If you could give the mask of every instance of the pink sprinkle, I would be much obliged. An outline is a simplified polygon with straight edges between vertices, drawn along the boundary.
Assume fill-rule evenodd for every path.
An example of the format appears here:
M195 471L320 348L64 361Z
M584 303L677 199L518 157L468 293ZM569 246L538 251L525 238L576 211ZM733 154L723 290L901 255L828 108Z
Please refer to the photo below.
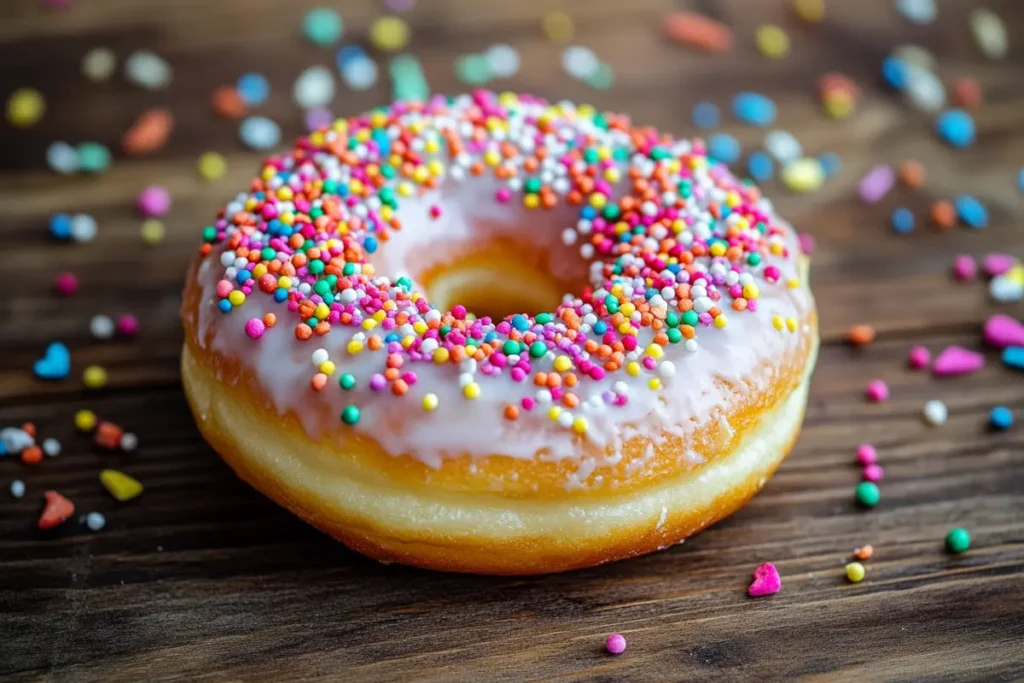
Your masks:
M869 383L866 390L866 395L869 400L876 403L883 402L889 398L889 389L886 383L883 380L877 379L870 382Z
M989 344L998 348L1004 348L1008 346L1024 346L1024 326L1012 317L1002 314L992 315L985 323L983 332L984 340Z
M861 200L866 203L873 204L878 202L885 197L895 184L896 174L893 168L886 164L880 164L873 167L860 181L858 190Z
M857 462L863 466L874 464L877 460L877 452L874 446L869 444L861 444L857 447L856 454Z
M872 482L877 482L882 480L884 475L884 471L882 467L876 464L870 464L865 467L863 471L863 479Z
M781 588L781 577L776 567L772 563L768 562L757 567L754 572L754 580L748 588L748 594L752 597L758 597L777 593Z
M1017 259L1009 254L992 253L985 256L982 263L982 268L988 276L993 277L1004 274L1017 264Z
M962 281L966 281L973 280L977 274L977 265L975 259L968 255L961 254L955 257L953 264L953 274L956 279Z
M801 251L806 255L810 255L815 250L815 239L810 233L799 233L798 238Z
M137 199L137 206L144 217L160 217L166 215L170 208L171 202L171 198L166 189L158 186L148 186L141 191Z
M936 358L932 370L935 376L952 376L972 373L984 367L985 360L982 354L956 345L952 345L943 350Z
M436 219L441 216L442 210L439 205L432 205L429 209L429 214L431 218Z
M908 359L910 367L917 369L922 369L928 366L931 361L931 355L929 350L923 346L912 346L909 352Z
M608 636L605 643L605 647L608 652L615 655L623 653L627 647L627 642L623 635L617 633L613 633Z
M78 291L79 283L76 274L69 272L63 272L58 275L55 282L55 288L57 293L63 296L72 296Z
M252 317L245 324L245 332L250 339L258 339L263 336L265 329L265 324L259 317Z
M139 332L140 324L138 320L134 315L127 314L119 316L116 325L117 333L123 336L130 337L134 336Z

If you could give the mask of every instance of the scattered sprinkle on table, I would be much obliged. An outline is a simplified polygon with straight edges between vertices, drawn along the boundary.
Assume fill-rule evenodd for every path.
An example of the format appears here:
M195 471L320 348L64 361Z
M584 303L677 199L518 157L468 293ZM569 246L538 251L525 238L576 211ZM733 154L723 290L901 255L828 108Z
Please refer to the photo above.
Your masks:
M948 551L953 554L960 554L965 552L969 549L971 540L969 532L965 528L958 527L950 530L947 534L945 540L945 544Z
M867 508L873 508L877 506L880 501L880 491L878 486L873 482L867 481L863 481L855 488L855 500L861 506Z
M101 530L105 527L106 521L105 516L98 512L89 512L85 518L85 524L90 530L95 532Z
M455 74L458 79L463 82L470 85L481 85L486 83L490 79L491 75L486 57L475 53L462 55L455 60Z
M71 272L63 272L59 273L55 281L54 288L57 294L63 296L71 296L77 293L79 286L79 282L77 276Z
M105 82L111 78L115 72L117 67L117 60L115 54L110 49L103 47L97 47L90 50L85 55L82 60L81 67L82 74L89 80L95 83Z
M987 319L983 327L983 338L986 343L996 348L1005 348L1009 346L1024 346L1024 325L1015 319L1005 314L994 314Z
M340 66L342 78L347 86L358 91L365 90L373 86L378 80L379 72L376 62L369 57L358 46L348 46L352 48L341 61L342 54L346 50L339 51Z
M775 162L769 154L761 151L755 151L748 156L747 165L747 169L751 178L758 182L765 182L769 180L774 176L775 170Z
M926 402L923 409L923 417L931 426L940 426L946 422L948 418L948 407L940 400L934 399Z
M726 164L732 164L739 160L742 154L742 148L740 142L733 136L727 133L719 132L711 135L708 139L708 155L713 158Z
M76 147L78 167L80 171L87 173L103 173L109 168L111 161L111 155L109 149L105 146L97 142L90 141L81 143Z
M818 160L821 165L827 179L833 178L838 174L841 169L841 159L837 154L830 152L826 152L818 155Z
M955 103L959 106L968 109L977 109L982 103L984 96L983 89L979 81L969 76L963 76L956 79L953 84L953 98Z
M866 203L873 204L878 202L885 197L895 184L896 174L893 168L887 164L880 164L873 167L859 182L858 191L861 200Z
M781 27L771 24L759 26L755 33L755 43L759 51L766 57L773 59L779 59L784 57L789 54L790 48L790 42L788 34Z
M97 422L97 417L92 411L83 409L76 412L74 419L75 426L79 431L88 432L94 428Z
M1004 274L1011 270L1013 267L1017 265L1018 261L1013 255L994 252L985 255L982 262L982 268L988 276L993 277Z
M122 148L127 155L134 156L148 154L158 151L166 144L173 130L174 124L174 117L168 109L162 108L155 108L146 111L140 115L121 139Z
M140 227L140 238L146 245L153 246L158 244L164 240L165 236L165 226L163 222L155 218L150 218L143 221Z
M966 148L974 142L975 136L975 126L973 118L969 113L961 109L950 109L938 115L935 122L936 132L943 141L955 148Z
M948 230L955 226L956 222L956 210L952 202L945 200L937 200L931 205L929 213L932 222L936 229L943 231Z
M859 465L866 466L873 464L877 461L877 450L872 444L859 444L856 450L856 458Z
M866 572L864 565L859 562L850 562L845 567L845 573L848 580L853 583L858 583L865 578Z
M335 91L334 76L329 68L322 66L313 66L304 70L295 81L293 88L293 95L295 103L302 109L311 109L328 105L334 97Z
M989 423L992 428L999 430L1007 430L1012 426L1014 419L1012 411L1008 407L999 405L993 408L989 415Z
M972 373L977 371L984 367L985 359L984 355L957 345L949 345L936 358L932 370L935 376L954 376Z
M892 228L897 234L908 234L913 231L915 224L915 217L913 213L909 208L903 207L898 207L891 213L890 221Z
M268 100L270 93L270 86L266 77L259 73L253 72L249 72L241 75L236 83L236 90L238 94L247 105L253 107L262 105Z
M821 163L815 157L807 157L785 165L782 169L781 175L783 182L788 189L800 193L807 193L815 191L821 187L825 179L825 174Z
M873 556L873 546L869 544L856 548L853 554L855 559L861 561L865 561L869 559Z
M171 204L171 198L169 192L161 186L152 185L144 188L139 194L137 198L137 207L140 213L145 217L160 217L164 216L169 212Z
M68 499L56 491L50 491L44 492L45 502L45 506L38 522L38 528L45 530L55 527L63 523L74 514L74 504Z
M752 597L759 597L773 594L779 592L782 586L781 576L774 564L769 561L758 566L753 573L754 580L750 585L748 589L748 594Z
M15 480L11 482L10 489L11 496L15 498L19 499L23 497L26 491L26 487L23 481L19 480Z
M394 16L382 16L374 21L370 27L369 36L371 44L379 50L387 52L395 52L401 50L408 44L410 31L407 23L401 18Z
M889 389L887 385L883 380L876 379L869 382L866 389L866 396L870 402L879 403L886 401L889 397Z
M962 254L956 256L953 261L952 268L952 272L955 279L962 281L969 281L974 279L977 275L977 264L975 259L971 255Z
M850 327L847 333L847 338L850 343L856 346L864 346L873 342L877 336L876 330L871 325L865 324L857 324Z
M46 161L48 166L54 171L63 175L69 175L79 171L78 160L78 154L75 148L66 142L60 141L55 141L48 146L46 153Z
M764 143L766 151L782 164L787 164L799 160L803 155L803 149L801 144L797 138L787 130L774 129L765 134Z
M507 78L513 76L519 71L520 63L520 56L518 51L510 45L502 43L491 45L484 53L491 76L498 78Z
M61 444L57 439L50 437L51 438L44 439L41 446L43 453L48 457L56 457L60 455L62 448Z
M955 206L957 215L961 222L970 227L976 229L983 229L988 227L989 219L988 209L976 198L972 195L962 194L957 197L955 201Z
M557 43L566 43L571 40L574 34L574 24L572 18L568 15L562 12L555 11L547 14L542 18L542 30L545 36L549 41Z
M131 83L148 90L158 90L168 87L173 77L173 72L169 63L157 54L149 51L138 51L133 53L125 60L124 67L125 76Z
M32 88L21 88L12 92L7 101L6 110L7 121L16 128L27 128L36 124L44 115L46 108L45 100L40 92Z
M95 339L106 340L112 338L114 334L114 321L108 316L99 314L92 317L89 324L90 332Z
M669 38L681 44L714 54L726 52L731 49L733 42L732 32L730 28L722 23L703 15L692 12L681 11L669 14L663 21L663 29Z
M393 87L393 99L397 101L411 101L424 102L430 97L430 89L423 71L422 65L418 58L411 54L400 54L392 58L388 65Z
M871 464L864 467L862 473L862 477L865 481L872 482L880 482L884 477L884 470L879 464Z
M922 369L928 367L931 362L931 355L928 349L923 346L912 346L908 355L908 364L915 369Z
M261 116L252 116L243 120L239 129L240 139L248 148L259 151L267 151L277 146L281 138L281 128L274 120Z
M588 47L577 45L566 47L562 54L561 61L563 69L571 76L580 80L584 80L593 75L599 67L600 61L592 50Z
M929 24L935 21L937 14L937 10L935 4L935 0L896 0L895 6L897 10L904 18L913 23L918 24Z
M64 344L59 342L53 342L47 346L44 356L35 362L33 369L36 376L41 379L57 380L66 378L70 371L70 352Z
M749 125L764 127L771 125L776 120L777 110L775 102L767 96L757 92L740 92L732 99L732 112L738 120Z
M711 102L705 101L696 103L691 112L691 119L694 125L700 128L708 129L718 127L720 120L720 114L718 106ZM1024 169L1021 170L1022 176L1024 178Z
M793 7L794 11L800 19L809 22L814 23L822 21L825 15L825 5L824 0L793 0Z
M93 365L87 367L83 372L83 382L88 389L99 389L104 387L107 382L107 371L101 366Z
M334 44L340 40L343 29L343 22L341 17L335 10L328 8L317 8L305 13L302 22L302 31L305 38L314 45L327 46Z
M606 650L611 654L618 655L624 652L627 647L627 643L625 637L617 633L608 635L605 644Z
M906 186L913 189L918 189L924 186L926 178L926 170L923 164L915 160L906 160L900 164L898 173L900 181Z
M985 56L991 59L1000 59L1006 56L1008 49L1007 29L1001 18L992 11L986 8L979 8L972 11L969 20L971 32L977 46Z
M197 170L200 177L204 180L210 182L221 179L226 173L227 165L225 157L217 152L205 152L199 158L197 165Z

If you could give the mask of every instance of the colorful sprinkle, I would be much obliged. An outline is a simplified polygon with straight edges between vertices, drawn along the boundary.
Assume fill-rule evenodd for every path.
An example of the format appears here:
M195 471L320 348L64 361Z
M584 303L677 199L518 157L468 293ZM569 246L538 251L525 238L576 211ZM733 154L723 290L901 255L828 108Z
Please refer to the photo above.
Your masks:
M954 376L973 373L984 367L985 359L983 354L956 345L952 345L945 348L936 358L932 369L935 376Z
M989 217L987 208L978 200L973 196L964 194L957 197L955 201L955 206L957 215L961 222L970 227L976 229L983 229L988 227Z
M270 91L269 81L261 73L249 72L240 76L235 86L237 93L246 105L253 107L259 106L265 103L269 99Z
M885 197L895 184L896 174L893 168L886 164L880 164L873 167L861 180L858 187L859 196L864 203L875 204Z
M242 121L239 131L240 138L247 147L260 151L265 151L277 146L281 138L281 130L279 125L270 118L259 116L252 116Z
M167 142L173 130L174 124L174 118L169 110L162 108L158 108L145 111L122 137L121 141L122 149L130 156L135 156L153 153L160 150Z
M776 25L765 25L758 27L755 33L755 43L759 51L766 57L773 59L777 59L782 58L789 54L790 48L790 42L788 34L781 28Z
M101 471L99 476L101 484L108 492L112 496L119 502L126 502L135 498L143 492L144 488L141 482L134 478L117 470L110 469L106 469Z
M63 379L67 377L70 371L70 353L65 345L59 342L54 342L48 346L43 357L35 362L33 369L36 376L41 379L52 380Z
M89 80L96 83L104 82L110 79L115 73L117 65L117 58L113 51L104 47L98 47L92 49L86 53L82 60L81 67L82 74Z
M720 114L718 106L711 102L703 101L696 104L693 108L691 114L691 119L694 125L700 128L709 129L717 127L720 121ZM1024 169L1022 169L1022 175L1024 175Z
M991 411L989 417L989 424L993 429L1002 430L1007 430L1012 426L1014 419L1012 411L1007 406L996 406Z
M105 516L98 512L93 511L87 514L85 518L85 524L90 530L94 532L102 530L106 524Z
M958 527L950 530L947 534L945 540L946 549L952 554L961 554L965 552L969 549L971 540L969 532L963 528Z
M946 422L948 418L948 408L941 400L930 400L925 403L923 410L923 416L926 422L933 426L940 426Z
M877 379L869 382L866 391L866 397L872 402L878 403L886 401L889 397L889 390L887 385L883 380Z
M74 504L68 499L56 491L50 491L44 492L45 500L45 507L38 521L38 527L44 530L53 528L63 523L74 514Z
M768 562L760 565L756 568L753 574L754 578L748 589L748 594L752 597L757 597L769 595L779 592L782 586L781 577L777 569L773 563Z
M1014 318L1003 314L996 314L988 318L983 327L983 337L986 343L996 348L1005 348L1011 346L1024 346L1024 326Z
M132 83L147 90L158 90L166 88L172 80L173 72L169 63L160 56L148 51L137 51L128 56L124 64L124 72L127 79Z
M26 487L23 481L19 480L13 480L10 485L10 492L13 498L19 499L23 497L26 491Z
M937 117L935 123L936 131L940 138L954 148L964 148L969 146L973 143L975 136L975 126L973 118L969 113L961 109L951 109L944 112Z
M409 26L403 19L393 16L384 16L375 20L370 27L369 36L371 44L379 50L387 52L396 52L405 47L409 40Z
M915 369L922 369L928 367L931 362L931 353L925 346L913 346L910 350L908 356L908 364Z
M663 21L663 27L666 34L669 38L683 45L714 54L722 53L731 49L733 42L732 31L728 26L703 15L691 12L680 11L669 14Z
M877 336L877 332L871 325L863 324L858 324L850 327L847 333L847 338L850 343L856 346L865 346L873 342Z
M611 654L616 655L622 654L627 648L627 643L625 637L622 635L617 633L613 633L606 638L605 645L606 650Z
M867 508L874 508L880 501L880 491L878 486L873 482L867 481L863 481L855 488L855 500L861 506Z
M877 452L874 446L869 444L860 444L856 450L856 458L858 463L862 466L867 466L877 462Z
M775 102L770 98L763 94L751 92L741 92L734 97L732 103L732 110L735 117L740 121L749 125L764 127L771 125L775 121L777 112Z
M874 549L873 551L873 546L869 544L856 548L853 554L855 559L861 561L865 561L873 557Z
M146 187L139 193L136 203L141 214L145 217L160 217L164 216L169 212L171 204L171 198L169 192L164 188L156 185Z
M333 45L340 40L343 29L343 22L341 17L335 10L328 8L317 8L305 13L302 22L302 31L305 38L315 45L323 47Z
M897 234L907 234L913 231L916 220L913 212L909 209L905 207L899 207L891 213L890 221L892 228Z
M19 128L27 128L37 124L44 114L46 109L45 100L40 92L31 88L22 88L14 91L9 97L6 106L6 113L7 121L13 126Z
M865 578L866 572L864 565L859 562L850 562L845 567L845 573L848 580L853 583L858 583Z

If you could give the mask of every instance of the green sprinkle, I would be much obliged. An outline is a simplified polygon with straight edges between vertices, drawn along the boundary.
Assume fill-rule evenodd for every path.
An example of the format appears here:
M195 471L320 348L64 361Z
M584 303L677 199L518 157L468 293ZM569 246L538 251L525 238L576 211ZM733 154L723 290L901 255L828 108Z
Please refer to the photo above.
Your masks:
M110 150L105 146L96 142L83 142L77 146L78 163L81 171L89 173L100 173L106 170L110 166L111 160Z
M671 328L679 327L680 322L680 318L678 314L674 312L667 312L665 323Z
M343 373L339 379L339 385L342 389L346 390L350 390L354 387L356 383L356 379L354 375L350 373Z
M670 343L679 343L682 339L682 334L678 328L673 327L668 329L667 333L666 333Z
M698 315L695 311L691 310L685 312L682 317L682 323L690 326L694 326L698 323L699 319Z
M613 85L615 79L613 70L607 63L601 62L596 70L585 81L589 86L597 90L607 90Z
M520 350L520 342L510 339L505 341L503 345L503 352L507 355L519 354Z
M356 270L355 264L350 262L346 262L343 267L343 275L348 276L355 274Z
M315 274L320 274L325 269L325 264L319 259L314 259L309 262L308 267L309 272Z
M539 358L545 355L547 351L547 347L545 343L541 341L535 341L530 345L529 349L529 353L531 357L535 358Z
M859 484L856 489L855 496L857 503L866 508L874 508L880 501L880 491L876 483L865 481Z
M752 266L756 266L760 264L762 260L761 256L757 253L750 253L747 258L747 263Z
M355 425L359 420L361 414L359 408L353 405L347 405L342 411L341 418L344 423L348 425Z
M324 296L330 293L330 284L325 280L319 280L315 283L313 288L316 293L322 296Z
M491 77L490 69L486 57L480 54L467 54L459 57L455 63L455 73L457 78L463 82L472 85L480 85L486 83Z
M217 229L211 226L208 226L204 228L202 235L204 241L209 242L215 242L217 235Z
M540 191L542 187L542 181L538 178L530 178L525 181L524 186L524 191L531 194L535 194Z
M955 554L960 554L967 551L970 545L970 537L969 533L966 529L957 527L952 529L947 533L945 541L946 547L949 552Z
M553 315L549 313L541 313L536 316L535 319L537 323L542 325L551 322L553 319Z

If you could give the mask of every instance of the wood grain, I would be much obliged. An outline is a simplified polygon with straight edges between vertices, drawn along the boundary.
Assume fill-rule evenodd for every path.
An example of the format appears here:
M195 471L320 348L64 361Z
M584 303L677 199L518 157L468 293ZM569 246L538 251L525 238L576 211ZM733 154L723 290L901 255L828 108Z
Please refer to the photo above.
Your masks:
M63 12L47 10L36 0L4 0L0 9L0 93L29 84L45 92L50 107L41 125L23 132L0 126L0 229L5 238L0 305L0 426L30 420L65 444L63 455L30 469L10 458L0 460L0 484L21 477L29 492L20 502L0 495L0 675L8 680L277 680L325 677L349 680L776 680L1021 680L1024 669L1024 431L988 432L987 412L996 402L1024 410L1024 382L997 362L971 377L940 382L904 369L910 344L979 346L979 324L996 309L1020 316L1020 306L992 307L981 284L954 284L946 274L953 254L1000 250L1024 257L1024 203L1013 182L1024 155L1024 51L1015 43L1007 60L992 63L977 55L964 21L973 1L945 0L938 24L917 28L897 17L889 1L830 2L824 25L799 25L779 0L484 2L480 0L421 0L409 14L415 52L436 92L459 92L451 67L455 55L507 41L523 54L521 74L495 86L628 111L637 121L692 135L689 109L702 98L726 106L732 92L755 88L777 98L781 126L796 132L809 152L836 151L845 162L840 176L815 195L797 198L770 184L782 213L818 240L812 273L825 337L804 434L780 473L746 509L679 547L639 559L559 576L509 579L447 575L371 563L307 527L241 484L197 435L182 395L176 366L181 341L177 309L184 270L205 220L252 174L259 157L242 150L233 127L209 114L208 93L248 69L267 73L275 92L265 112L298 135L302 118L290 101L290 84L301 68L333 57L301 42L300 12L319 3L337 6L345 17L347 39L363 42L377 3L258 0L82 0ZM929 120L880 88L877 65L892 45L919 42L937 53L943 79L971 73L987 88L975 147L955 153L933 139ZM144 107L170 105L178 125L169 147L147 160L119 160L103 178L59 178L45 170L43 154L50 140L96 140L112 145ZM150 94L121 81L89 85L77 72L81 55L100 44L125 56L137 48L155 49L175 66L171 89ZM599 93L571 80L558 68L559 48L542 39L538 17L555 7L576 17L579 43L591 46L617 71L616 86ZM679 6L700 9L734 26L739 42L733 54L713 59L666 43L658 34L658 16ZM898 189L876 207L855 200L855 182L874 162L925 161L930 177L923 191ZM979 195L993 212L989 230L934 233L920 219L931 200L964 192ZM854 77L865 91L857 116L847 124L824 119L814 98L814 78L834 68ZM163 183L175 197L166 241L156 248L141 244L132 199L145 183ZM142 444L135 455L104 454L73 430L72 415L84 406L138 434ZM52 487L107 517L107 529L92 534L74 520L49 533L35 529L42 491ZM853 450L862 440L876 443L886 472L881 505L870 512L855 508ZM57 210L92 213L100 223L100 236L89 245L52 244L46 237L46 216ZM54 338L73 348L72 379L40 384L30 364ZM92 314L137 314L143 331L136 341L96 342L87 331ZM793 55L775 63L758 57L750 40L755 26L772 20L791 32ZM148 489L140 499L119 506L98 485L98 470L113 465L141 479ZM770 559L781 569L785 589L769 599L749 600L744 591L754 566ZM227 154L231 170L224 180L206 185L194 178L196 157L211 148ZM336 113L351 114L388 101L385 80L367 93L339 92ZM876 547L863 584L847 584L842 569L855 545ZM903 203L919 213L919 227L910 237L896 237L885 227L889 211ZM956 558L942 552L943 535L957 524L971 529L973 549ZM852 350L842 342L848 325L875 324L881 336L869 349ZM1015 38L1024 34L1024 2L990 0ZM926 428L919 416L924 400L946 400L952 417L943 428ZM70 301L54 298L50 284L61 269L78 273L82 292ZM110 388L87 394L77 378L93 362L109 368ZM894 398L884 405L865 404L862 389L872 376L888 380ZM615 659L601 651L604 635L624 632L630 650ZM728 124L748 147L763 133Z

